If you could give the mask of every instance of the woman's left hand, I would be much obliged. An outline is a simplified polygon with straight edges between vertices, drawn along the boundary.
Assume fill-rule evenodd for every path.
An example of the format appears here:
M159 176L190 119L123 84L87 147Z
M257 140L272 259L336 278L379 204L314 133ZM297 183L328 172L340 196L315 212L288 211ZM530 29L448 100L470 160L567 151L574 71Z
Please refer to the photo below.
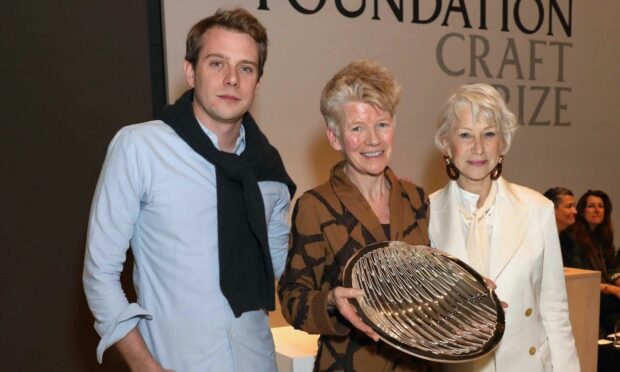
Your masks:
M330 291L327 298L327 305L336 308L342 316L348 320L353 326L364 333L369 337L375 341L379 341L379 335L359 317L355 309L348 300L351 298L357 298L362 297L364 293L361 289L349 288L338 286L331 290Z

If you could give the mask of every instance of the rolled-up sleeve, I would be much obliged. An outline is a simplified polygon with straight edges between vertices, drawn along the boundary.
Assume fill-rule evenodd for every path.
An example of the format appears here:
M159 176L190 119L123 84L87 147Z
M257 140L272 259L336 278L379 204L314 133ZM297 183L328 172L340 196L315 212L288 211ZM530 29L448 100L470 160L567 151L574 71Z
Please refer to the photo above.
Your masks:
M120 284L120 276L129 246L134 226L139 216L141 199L143 194L144 175L139 163L138 151L132 142L130 130L126 128L119 131L110 144L97 186L90 212L83 276L83 284L88 304L95 318L95 328L101 337L97 350L97 359L101 364L103 352L109 347L121 339L143 319L151 319L151 314L137 304L130 304Z
M330 248L325 240L321 227L320 217L314 197L307 193L298 198L293 214L292 229L287 264L278 286L278 293L284 318L295 328L313 334L341 336L347 335L350 331L350 327L339 314L329 314L327 303L327 298L332 286L323 278L326 262L334 260L328 257Z

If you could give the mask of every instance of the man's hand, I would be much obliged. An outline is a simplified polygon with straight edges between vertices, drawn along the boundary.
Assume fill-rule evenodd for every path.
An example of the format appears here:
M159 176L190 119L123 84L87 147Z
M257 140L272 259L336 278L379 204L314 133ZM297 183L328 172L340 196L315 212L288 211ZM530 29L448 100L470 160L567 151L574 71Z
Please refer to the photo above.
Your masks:
M363 292L361 289L347 288L339 286L331 290L328 295L327 300L328 305L337 309L342 316L346 319L356 328L364 333L369 337L375 341L379 341L379 335L359 317L355 309L348 300L350 298L358 298L363 296Z

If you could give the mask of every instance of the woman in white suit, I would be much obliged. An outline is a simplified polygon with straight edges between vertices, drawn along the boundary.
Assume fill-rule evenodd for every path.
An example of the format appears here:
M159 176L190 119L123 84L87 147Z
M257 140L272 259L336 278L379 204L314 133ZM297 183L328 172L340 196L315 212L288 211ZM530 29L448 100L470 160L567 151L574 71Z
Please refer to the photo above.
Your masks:
M501 177L502 162L517 126L515 115L508 110L504 101L494 88L484 83L460 86L449 98L440 116L435 142L444 155L447 173L451 179L445 187L430 196L431 203L430 238L434 246L464 261L497 284L496 294L509 305L505 310L506 326L503 338L494 352L474 362L444 365L444 371L458 371L535 372L540 371L571 372L580 370L569 317L561 253L552 203L536 191L508 182Z

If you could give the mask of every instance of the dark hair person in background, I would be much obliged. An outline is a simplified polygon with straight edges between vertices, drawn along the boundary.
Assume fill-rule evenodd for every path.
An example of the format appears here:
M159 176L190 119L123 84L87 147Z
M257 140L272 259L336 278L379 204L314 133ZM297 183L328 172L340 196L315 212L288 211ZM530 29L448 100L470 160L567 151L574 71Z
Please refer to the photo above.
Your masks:
M547 190L544 195L554 203L555 215L556 223L558 230L560 242L562 249L563 262L567 261L566 252L567 248L570 244L570 238L567 229L575 223L577 214L575 198L571 190L563 187L554 187Z
M620 318L620 269L615 260L613 243L614 239L611 221L612 203L607 194L598 190L589 190L579 198L577 205L578 214L575 224L569 228L570 239L567 246L565 266L600 271L601 275L601 285L600 322L601 330L606 334L614 331L614 321Z
M429 235L434 246L464 261L497 283L497 296L508 303L504 336L495 351L473 362L443 365L444 371L481 371L574 372L580 370L570 323L561 256L552 203L535 190L508 182L501 177L503 156L508 152L513 134L518 125L498 91L488 84L471 84L458 87L447 101L440 116L435 142L445 157L448 175L451 179L445 187L430 196L431 214Z
M563 187L554 187L545 191L544 195L554 203L555 215L558 232L561 232L574 223L576 219L577 213L574 195L571 190Z

